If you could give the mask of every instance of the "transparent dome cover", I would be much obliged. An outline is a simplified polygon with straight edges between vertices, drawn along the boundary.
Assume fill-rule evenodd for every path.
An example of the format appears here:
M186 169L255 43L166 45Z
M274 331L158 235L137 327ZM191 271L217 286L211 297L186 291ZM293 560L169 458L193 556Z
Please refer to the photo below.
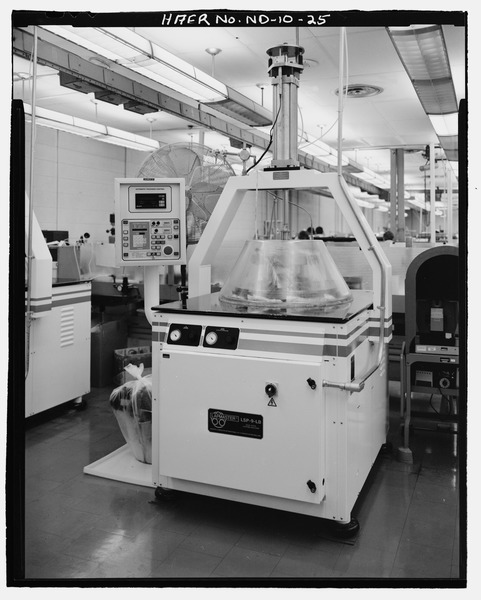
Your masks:
M352 302L352 295L345 281L338 270L324 243L319 240L252 240L247 241L232 271L219 294L219 300L224 303L246 306L276 308L320 308L325 310Z

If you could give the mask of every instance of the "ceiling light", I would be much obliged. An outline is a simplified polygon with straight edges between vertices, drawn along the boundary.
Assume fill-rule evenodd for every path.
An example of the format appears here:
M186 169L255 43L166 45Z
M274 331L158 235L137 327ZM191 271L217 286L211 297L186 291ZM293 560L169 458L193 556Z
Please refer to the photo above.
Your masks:
M135 32L126 27L102 28L76 28L72 26L45 26L43 28L70 41L90 50L109 60L146 76L199 101L219 99L225 96L225 86L208 75L196 69L189 64L147 40Z
M358 198L356 198L356 201L359 206L362 207L371 209L374 208L374 204Z
M160 47L133 30L126 27L108 27L102 28L62 26L41 26L46 30L93 52L111 61L174 90L194 100L216 109L250 126L263 125L270 125L272 121L271 113L264 108L207 74Z
M431 25L421 26L394 27L387 27L388 33L426 113L429 117L442 145L444 136L453 136L450 149L452 157L457 157L457 144L458 124L457 120L458 106L448 55L442 28L438 25Z
M161 146L158 141L133 134L97 123L45 109L37 107L35 110L35 121L36 125L47 127L103 142L142 151L152 151L157 149ZM27 116L27 120L31 121L32 110L30 105L25 104L24 109Z
M204 102L203 104L240 121L250 126L266 126L272 123L271 113L266 109L231 88L226 88L226 92L227 98L211 102Z
M210 47L208 48L206 48L205 51L206 52L212 56L216 56L218 54L222 51L220 48Z
M458 128L458 112L447 114L429 114L428 116L438 136L457 136Z
M379 94L383 92L383 88L377 86L364 84L350 84L343 87L343 95L344 95L350 98L362 98L371 97ZM336 89L335 94L339 96L339 89Z

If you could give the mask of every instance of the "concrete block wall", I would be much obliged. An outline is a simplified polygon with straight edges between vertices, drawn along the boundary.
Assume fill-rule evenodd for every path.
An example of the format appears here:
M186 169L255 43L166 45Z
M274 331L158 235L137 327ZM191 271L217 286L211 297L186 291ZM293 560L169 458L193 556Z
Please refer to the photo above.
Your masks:
M132 150L44 127L37 127L34 161L33 205L36 215L42 229L68 230L70 241L77 241L86 231L90 234L92 242L108 242L109 215L114 212L114 178L135 176L138 168L148 153ZM30 142L30 126L26 126L26 186L28 191L29 182Z

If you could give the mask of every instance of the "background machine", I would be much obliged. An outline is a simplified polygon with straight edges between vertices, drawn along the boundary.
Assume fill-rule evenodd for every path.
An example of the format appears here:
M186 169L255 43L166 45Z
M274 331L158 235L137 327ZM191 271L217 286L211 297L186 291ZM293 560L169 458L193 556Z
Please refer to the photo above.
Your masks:
M426 250L414 259L407 270L405 287L406 305L405 313L406 333L401 356L401 414L403 430L403 445L398 450L400 460L409 463L413 463L413 454L410 445L410 432L415 420L420 424L423 420L436 422L436 429L443 430L448 426L447 431L457 431L459 410L458 401L460 396L459 339L459 303L460 289L458 248L450 246L438 246ZM419 411L412 410L413 398L415 394L419 404L423 404L429 410ZM432 403L435 395L440 401L439 409L435 408Z
M285 44L269 50L269 74L273 78L274 114L271 167L228 180L188 264L189 298L153 307L153 420L152 479L159 499L173 490L196 493L328 519L349 535L359 527L351 511L378 453L386 440L388 404L386 345L391 337L390 266L340 173L322 173L300 168L297 159L297 89L303 65L301 47ZM321 240L292 240L285 210L282 240L249 239L220 292L211 293L211 265L246 193L262 199L270 192L288 200L291 190L314 190L335 200L373 270L373 290L350 290Z

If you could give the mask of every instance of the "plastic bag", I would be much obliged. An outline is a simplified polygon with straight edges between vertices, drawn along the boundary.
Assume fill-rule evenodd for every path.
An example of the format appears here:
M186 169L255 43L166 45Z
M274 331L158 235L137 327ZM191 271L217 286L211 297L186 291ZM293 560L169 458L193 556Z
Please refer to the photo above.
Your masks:
M152 384L151 375L143 376L144 364L136 365L129 364L125 366L125 370L131 375L133 379L114 389L110 396L110 404L117 419L121 432L137 460L148 464L152 464Z

